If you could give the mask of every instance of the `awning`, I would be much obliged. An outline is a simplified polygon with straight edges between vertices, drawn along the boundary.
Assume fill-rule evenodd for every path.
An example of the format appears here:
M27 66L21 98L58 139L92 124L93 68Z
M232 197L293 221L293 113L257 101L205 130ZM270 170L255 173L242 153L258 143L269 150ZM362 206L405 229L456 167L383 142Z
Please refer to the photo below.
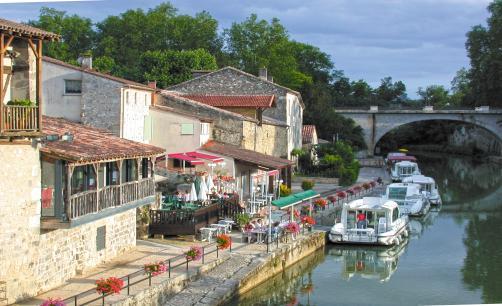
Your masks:
M416 161L416 157L410 155L406 155L404 156L391 156L387 159L390 161Z
M274 176L279 174L279 170L273 170L271 171L270 171L266 174L269 176Z
M202 153L194 151L195 152L186 152L185 154L193 158L202 159L208 160L215 163L223 162L224 160L224 158L212 155Z
M281 209L287 208L301 203L307 200L321 196L320 195L320 194L312 190L308 190L306 191L300 192L289 196L280 198L276 200L272 201L272 205L273 205Z
M168 158L170 158L182 160L188 162L192 165L199 165L204 164L204 161L203 161L187 155L183 153L171 153L173 154L168 154Z

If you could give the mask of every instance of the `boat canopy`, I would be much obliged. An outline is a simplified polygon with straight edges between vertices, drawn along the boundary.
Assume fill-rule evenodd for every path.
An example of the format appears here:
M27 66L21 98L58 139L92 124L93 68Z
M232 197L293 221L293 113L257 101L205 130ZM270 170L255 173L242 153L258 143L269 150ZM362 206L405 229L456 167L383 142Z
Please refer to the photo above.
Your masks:
M422 175L413 175L403 179L403 183L409 183L428 184L434 184L435 182L433 178Z
M397 162L396 165L398 167L416 167L417 165L417 163L409 161L399 161L401 162Z
M392 162L407 161L416 162L417 160L415 156L407 155L400 155L394 156L395 155L388 157L388 161Z
M421 185L414 183L393 183L387 186L387 194L388 198L402 200L408 197L415 195L420 194Z
M380 197L363 197L362 199L358 199L351 202L347 205L347 208L353 210L363 210L380 211L384 211L391 210L399 206L397 203L391 200L384 199Z
M284 197L272 201L272 205L273 205L281 209L287 208L298 204L303 202L320 196L321 195L313 190L308 190L306 191L305 191L294 194Z

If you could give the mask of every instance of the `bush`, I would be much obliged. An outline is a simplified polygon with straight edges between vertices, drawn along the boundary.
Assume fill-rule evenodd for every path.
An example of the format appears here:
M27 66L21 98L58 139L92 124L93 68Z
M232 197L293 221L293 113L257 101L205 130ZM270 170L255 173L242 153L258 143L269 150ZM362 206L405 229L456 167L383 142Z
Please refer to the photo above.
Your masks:
M291 188L288 188L287 185L283 184L281 184L280 187L280 196L282 197L289 196L291 193Z
M301 187L304 191L313 189L313 188L315 184L312 180L306 180L302 181Z
M250 216L248 214L242 213L240 213L236 215L236 219L237 223L241 228L250 222Z

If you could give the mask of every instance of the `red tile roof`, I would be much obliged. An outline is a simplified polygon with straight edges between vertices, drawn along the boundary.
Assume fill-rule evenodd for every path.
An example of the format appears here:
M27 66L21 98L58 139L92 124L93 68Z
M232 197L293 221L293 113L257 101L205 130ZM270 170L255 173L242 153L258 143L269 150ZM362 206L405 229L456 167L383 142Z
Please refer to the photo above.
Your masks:
M303 125L302 132L302 143L305 144L311 144L313 140L313 136L316 131L316 129L315 125Z
M45 141L40 150L43 152L71 162L85 163L123 159L144 157L157 156L165 153L165 149L117 137L107 130L100 129L87 126L64 119L44 116L42 132L46 135L55 134L62 135L68 132L72 134L74 138L71 142L59 140L57 141Z
M43 61L46 62L72 69L84 72L101 77L127 85L133 87L143 89L141 90L156 91L147 85L139 83L129 80L104 73L91 69L80 67L82 66L77 66L64 62L60 60L45 56L43 56Z
M60 35L30 26L26 24L19 23L4 19L0 18L0 32L12 32L16 34L29 37L34 36L34 38L37 38L53 40L60 40Z
M192 100L209 105L217 107L240 107L263 108L269 108L274 106L275 99L274 95L211 95L189 94L183 94L182 96L188 99Z
M289 166L294 164L294 162L289 160L268 155L245 149L232 145L214 141L210 141L205 144L201 149L209 152L218 154L224 156L230 157L238 160L273 169L281 169Z

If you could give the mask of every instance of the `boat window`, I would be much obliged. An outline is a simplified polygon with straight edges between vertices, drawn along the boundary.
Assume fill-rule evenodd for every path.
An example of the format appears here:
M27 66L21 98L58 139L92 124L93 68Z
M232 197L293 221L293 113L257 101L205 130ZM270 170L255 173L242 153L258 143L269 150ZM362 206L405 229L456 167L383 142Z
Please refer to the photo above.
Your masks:
M347 228L355 228L356 226L355 219L356 221L356 211L355 211L352 210L347 212Z
M430 192L431 192L431 184L424 184L423 187L425 191Z
M388 196L389 199L400 200L404 200L406 197L407 187L389 187Z
M375 228L375 224L376 222L374 216L375 216L374 212L371 211L367 211L366 214L366 219L368 222L368 227L371 228Z
M392 222L395 222L399 217L399 211L396 207L393 211L392 216Z

